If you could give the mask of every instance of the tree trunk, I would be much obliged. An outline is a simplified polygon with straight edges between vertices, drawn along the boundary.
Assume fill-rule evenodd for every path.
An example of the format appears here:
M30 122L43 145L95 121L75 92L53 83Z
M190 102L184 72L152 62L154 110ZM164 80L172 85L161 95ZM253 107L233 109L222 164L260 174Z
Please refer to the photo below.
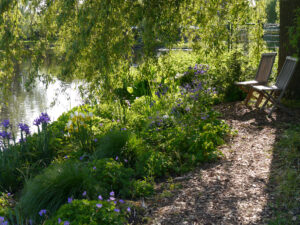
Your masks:
M300 0L280 0L280 41L279 56L278 71L279 73L284 63L286 56L292 56L296 54L298 50L290 46L289 37L288 31L289 27L293 26L296 14L295 16L295 9L300 8ZM287 90L287 95L289 99L300 99L300 62L298 62L298 64L296 68L296 70L291 80ZM300 50L300 45L298 47ZM299 54L298 57L300 59Z

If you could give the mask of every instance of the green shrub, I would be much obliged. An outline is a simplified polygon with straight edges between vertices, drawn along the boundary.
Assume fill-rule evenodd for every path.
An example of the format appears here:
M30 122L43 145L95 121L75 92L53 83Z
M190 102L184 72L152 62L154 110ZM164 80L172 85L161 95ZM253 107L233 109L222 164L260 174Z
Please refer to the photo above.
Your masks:
M94 198L97 193L97 183L91 178L89 169L81 164L70 161L62 164L55 164L46 169L39 175L28 181L25 187L22 191L18 207L24 216L24 217L36 220L40 219L38 214L41 209L46 209L50 214L54 212L71 197L73 198L77 198L81 197L83 192L87 191L88 195L92 195Z
M10 209L14 206L14 202L10 194L0 193L1 194L0 199L0 216L4 217L8 217L9 215Z
M125 145L127 141L129 136L129 132L125 130L119 130L115 129L111 131L110 131L104 136L99 140L94 155L93 153L93 158L97 159L114 157L113 158L117 156L121 156L122 152L122 149Z
M166 176L170 171L173 166L173 162L171 157L168 154L161 152L149 149L150 150L143 149L137 152L137 156L135 168L136 176L141 178L144 177L159 177Z
M120 204L116 205L112 202L102 201L75 200L74 200L72 203L61 206L59 210L55 214L53 217L45 222L45 225L64 224L67 220L70 224L91 225L97 225L101 224L106 225L121 225L126 224L126 216L127 212L125 204L120 206ZM120 212L114 211L116 210L120 210Z
M119 195L123 197L127 197L130 196L132 186L131 184L131 180L133 177L134 173L133 169L124 167L123 163L120 162L121 158L114 159L102 159L94 161L88 164L91 170L93 178L99 183L101 187L101 191L100 193L104 196L108 196L108 193L113 190Z
M144 197L151 196L154 192L154 181L150 179L145 179L143 180L137 180L133 182L133 189L132 196L133 198Z

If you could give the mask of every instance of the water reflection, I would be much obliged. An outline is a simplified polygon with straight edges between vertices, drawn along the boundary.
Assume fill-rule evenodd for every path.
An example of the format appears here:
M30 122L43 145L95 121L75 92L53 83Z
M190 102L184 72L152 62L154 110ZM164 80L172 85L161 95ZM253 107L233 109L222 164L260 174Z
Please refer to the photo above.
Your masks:
M21 77L21 82L17 81L13 82L12 86L12 90L10 94L5 96L1 96L0 109L0 121L3 121L5 119L9 119L13 125L15 131L18 130L17 126L20 122L25 123L29 125L32 131L36 131L36 127L33 126L33 120L39 116L41 112L47 112L49 115L52 121L56 120L62 113L72 108L73 107L81 104L82 100L78 91L77 88L80 83L76 82L68 83L60 81L56 79L54 82L49 84L47 89L42 81L37 80L35 87L30 91L26 91L25 87L25 83L23 77Z

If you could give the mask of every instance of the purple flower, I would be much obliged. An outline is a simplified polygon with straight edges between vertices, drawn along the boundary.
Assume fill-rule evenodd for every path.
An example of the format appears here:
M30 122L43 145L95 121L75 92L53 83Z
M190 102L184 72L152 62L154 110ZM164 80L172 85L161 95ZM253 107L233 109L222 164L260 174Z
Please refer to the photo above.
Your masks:
M97 142L99 140L96 138L95 137L94 142Z
M9 128L10 124L10 122L7 118L7 120L2 120L4 121L0 124L2 125L6 128Z
M116 209L113 210L116 212L120 212L120 210L116 208Z
M46 113L41 113L41 116L35 119L33 124L37 126L39 126L41 124L48 124L50 122L50 118L48 114Z
M73 199L74 198L70 197L68 199L68 203L72 203Z
M5 220L4 217L0 216L0 222L3 222Z
M63 157L66 159L69 157L67 155Z
M70 225L70 222L69 221L65 221L64 224L65 225Z
M117 203L117 201L114 201L115 206Z
M50 118L48 114L46 113L41 113L40 119L41 121L41 123L45 123L48 124L50 122Z
M0 137L2 137L3 139L7 138L5 139L12 139L12 137L11 133L6 131L2 131L1 133L0 131Z
M121 130L128 130L125 128L121 128Z
M103 123L99 123L99 126L103 126Z
M98 197L99 200L103 200L102 196L100 194Z
M125 204L124 200L120 199L119 202L123 204L124 202Z
M129 206L127 209L128 212L131 212L131 208Z
M119 158L117 155L115 159L117 161Z
M86 196L87 194L87 192L85 190L82 195L82 196Z
M58 219L58 223L59 225L62 221L59 217Z
M114 201L116 199L114 197L110 197L109 200Z
M41 122L39 118L38 118L34 120L33 125L38 126L42 123Z
M97 209L98 208L101 208L102 206L102 204L96 204Z
M130 108L131 106L131 105L129 100L125 100L125 102Z
M12 195L11 194L9 191L7 194L8 197Z
M84 156L82 156L78 159L83 160Z
M110 194L110 196L114 196L115 195L114 191L111 191Z
M96 166L95 167L94 165L93 170L96 170Z
M39 215L42 216L45 214L46 214L47 211L44 209L43 209L39 211Z
M160 97L160 93L161 92L157 91L156 90L155 95L157 95L159 99Z
M19 125L18 125L22 133L23 132L25 132L28 136L30 133L29 126L27 124L23 123L19 123Z
M124 162L127 163L129 161L126 159L124 159Z

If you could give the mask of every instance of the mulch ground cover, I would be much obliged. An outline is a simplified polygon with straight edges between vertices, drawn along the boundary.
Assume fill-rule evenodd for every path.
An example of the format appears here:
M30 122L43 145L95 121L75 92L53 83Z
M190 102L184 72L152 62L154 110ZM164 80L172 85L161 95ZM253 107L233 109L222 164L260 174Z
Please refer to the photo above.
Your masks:
M198 225L203 224L207 225L212 224L220 225L225 224L266 224L268 220L272 215L272 211L269 207L274 199L272 192L273 187L270 181L270 176L272 168L273 158L272 150L275 144L281 137L284 131L293 123L299 122L300 114L300 110L294 110L294 115L291 116L277 109L272 115L272 118L268 118L266 112L256 109L247 107L240 102L217 105L215 109L222 113L221 119L224 119L232 128L236 134L228 138L227 143L219 148L225 154L221 159L215 162L205 164L193 171L180 177L171 178L157 185L156 190L156 195L150 199L142 200L141 204L145 209L145 216L149 218L148 224L181 225L179 224Z

